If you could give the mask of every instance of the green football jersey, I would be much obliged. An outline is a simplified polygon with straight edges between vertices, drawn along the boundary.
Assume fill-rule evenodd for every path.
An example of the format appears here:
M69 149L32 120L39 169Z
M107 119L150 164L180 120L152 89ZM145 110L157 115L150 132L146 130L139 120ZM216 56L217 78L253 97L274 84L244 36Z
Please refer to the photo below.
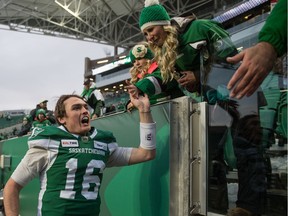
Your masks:
M100 202L99 191L104 170L110 154L118 147L117 143L112 133L110 132L93 129L91 133L86 137L80 137L71 134L60 128L48 126L44 128L36 128L33 132L28 141L29 148L33 147L44 148L48 150L48 168L40 174L41 187L39 195L38 215L57 216L70 215L93 216L99 215L100 209Z
M51 125L51 122L50 121L46 119L47 120L45 120L41 122L37 120L32 122L32 128L39 127L47 126Z

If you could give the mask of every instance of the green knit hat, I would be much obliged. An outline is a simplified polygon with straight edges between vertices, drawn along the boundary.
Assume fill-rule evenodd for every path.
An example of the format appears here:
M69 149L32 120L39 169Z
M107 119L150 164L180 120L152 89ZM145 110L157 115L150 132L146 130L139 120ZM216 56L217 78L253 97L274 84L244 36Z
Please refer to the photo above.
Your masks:
M161 5L160 5L158 0L145 0L145 6L140 13L139 24L141 31L148 27L158 25L170 25L170 17L167 12L165 8Z
M43 109L38 109L36 112L36 116L38 119L38 115L41 114L43 114L46 118L46 111Z
M141 59L145 58L146 59L150 59L150 60L154 58L154 56L151 50L144 45L142 44L138 44L140 45L136 45L130 50L129 55L130 58L132 63L136 60L134 59Z

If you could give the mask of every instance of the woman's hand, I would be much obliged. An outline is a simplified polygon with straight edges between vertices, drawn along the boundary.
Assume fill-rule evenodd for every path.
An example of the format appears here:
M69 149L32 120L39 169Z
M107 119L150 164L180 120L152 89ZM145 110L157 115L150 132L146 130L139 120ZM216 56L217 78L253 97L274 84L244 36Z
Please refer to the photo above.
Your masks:
M182 76L178 79L178 83L184 88L190 92L192 92L196 90L197 85L197 81L195 76L193 72L191 71L185 71L181 72Z
M128 92L130 95L131 96L134 98L138 98L139 96L140 91L139 90L135 85L131 84L129 80L126 80L127 87L126 85L125 87L128 91Z

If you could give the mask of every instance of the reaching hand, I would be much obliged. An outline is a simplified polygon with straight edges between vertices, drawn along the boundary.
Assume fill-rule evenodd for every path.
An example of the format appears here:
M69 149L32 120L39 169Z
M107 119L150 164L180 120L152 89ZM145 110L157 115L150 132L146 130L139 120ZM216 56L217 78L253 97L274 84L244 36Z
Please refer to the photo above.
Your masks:
M197 82L196 78L193 72L191 71L184 71L180 73L184 75L181 76L178 80L177 80L180 85L185 88L190 92L193 92L193 90L196 90Z
M135 85L131 84L129 80L126 80L127 87L126 85L125 88L128 89L128 92L131 96L132 94L132 97L136 98L140 97L139 96L140 91L138 89Z
M231 94L230 92L230 97L235 97L240 100L244 96L251 96L257 89L261 84L268 74L272 69L277 56L276 52L272 45L268 43L264 42L260 42L254 46L247 49L236 55L232 57L227 57L227 62L232 63L237 63L243 60L243 61L229 82L227 86L228 89L232 89Z
M131 111L135 108L132 102L130 101L126 106L126 110L131 113Z
M148 95L146 94L143 96L136 97L138 98L132 96L132 94L130 94L130 98L131 102L139 111L140 112L146 112L150 110L150 103Z

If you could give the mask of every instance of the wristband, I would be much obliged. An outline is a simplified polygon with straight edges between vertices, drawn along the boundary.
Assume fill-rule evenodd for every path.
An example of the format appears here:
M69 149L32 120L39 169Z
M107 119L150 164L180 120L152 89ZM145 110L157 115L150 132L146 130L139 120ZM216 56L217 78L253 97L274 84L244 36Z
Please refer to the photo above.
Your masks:
M152 150L156 148L156 135L155 137L156 131L156 123L141 123L140 121L140 147L147 150Z

